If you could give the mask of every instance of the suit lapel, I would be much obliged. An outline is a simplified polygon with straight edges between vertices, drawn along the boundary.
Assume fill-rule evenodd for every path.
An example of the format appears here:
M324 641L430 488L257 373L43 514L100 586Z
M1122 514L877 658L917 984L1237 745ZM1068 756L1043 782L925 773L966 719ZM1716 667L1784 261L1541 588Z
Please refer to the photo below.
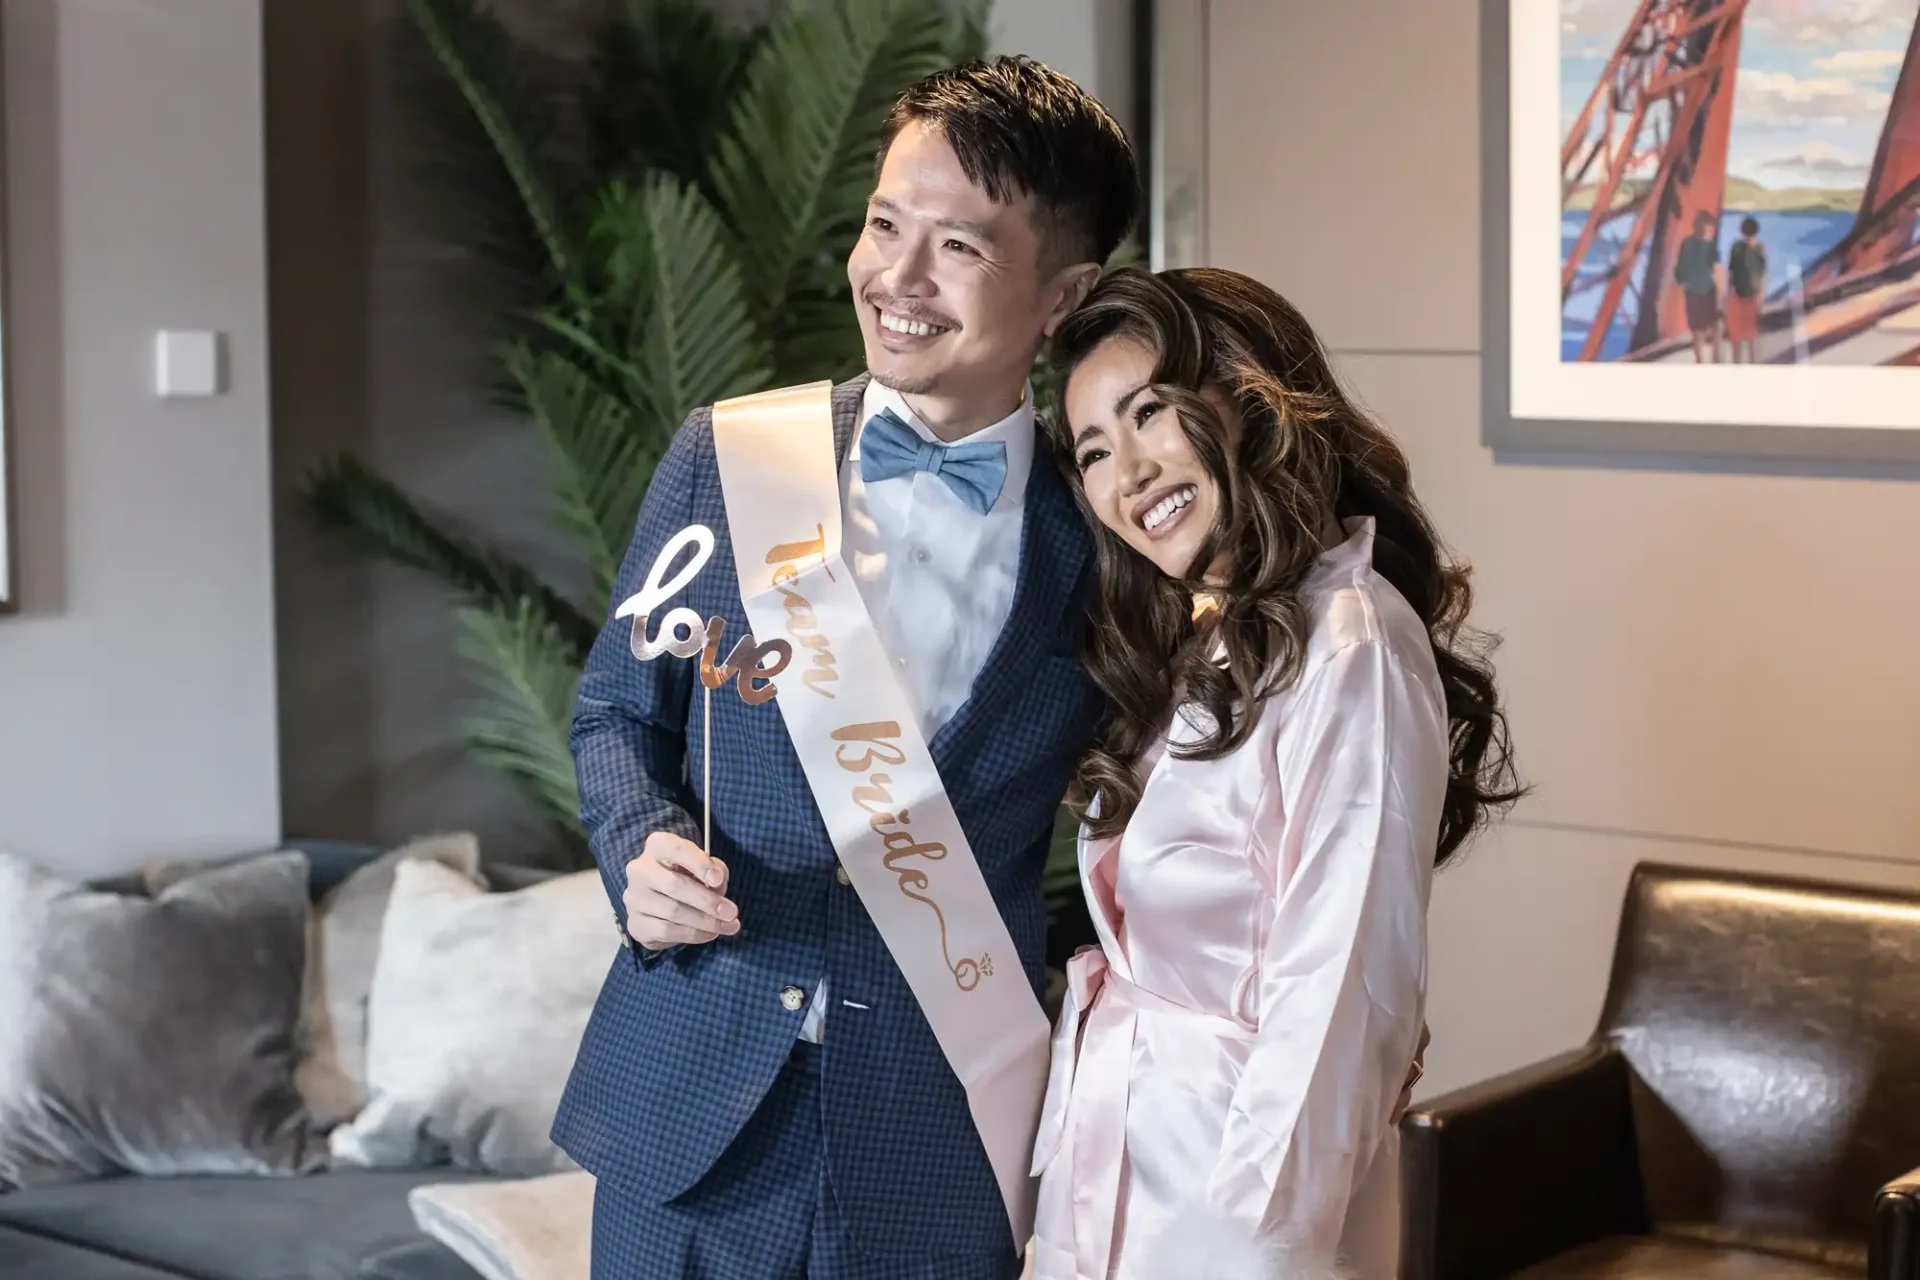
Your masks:
M844 467L854 431L859 422L866 388L871 379L871 374L863 373L835 388L832 401L836 473Z

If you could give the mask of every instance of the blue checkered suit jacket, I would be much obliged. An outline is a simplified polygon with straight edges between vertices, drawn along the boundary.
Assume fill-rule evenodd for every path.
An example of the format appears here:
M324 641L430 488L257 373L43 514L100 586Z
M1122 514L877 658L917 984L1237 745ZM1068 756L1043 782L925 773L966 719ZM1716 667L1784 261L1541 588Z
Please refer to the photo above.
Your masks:
M664 1202L695 1185L739 1132L790 1053L804 1013L783 1008L781 989L831 983L822 1090L832 1186L851 1231L866 1247L884 1252L955 1253L1004 1249L1009 1224L959 1083L856 892L835 880L836 856L774 702L749 707L729 687L713 697L713 852L727 863L743 930L733 938L643 957L636 947L617 956L592 1015L553 1129L557 1142L596 1177ZM1042 443L1027 492L1021 565L1010 620L964 705L930 742L936 765L1037 993L1042 989L1045 922L1040 879L1055 809L1099 718L1101 701L1075 656L1093 583L1092 547L1065 482ZM695 662L669 657L642 663L630 655L628 619L607 625L588 659L572 728L584 819L616 918L623 920L625 869L651 831L671 831L699 843L701 710ZM674 603L727 619L726 648L746 630L707 409L690 416L656 472L614 591L615 603L637 590L664 541L689 524L705 523L717 534L714 557ZM836 455L844 462L867 382L863 376L833 391Z

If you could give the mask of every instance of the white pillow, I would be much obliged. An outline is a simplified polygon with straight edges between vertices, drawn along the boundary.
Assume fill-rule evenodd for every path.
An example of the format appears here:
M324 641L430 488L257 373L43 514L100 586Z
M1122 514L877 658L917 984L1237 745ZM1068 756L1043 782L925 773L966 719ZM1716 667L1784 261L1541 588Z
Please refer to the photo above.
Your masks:
M436 862L409 860L397 864L368 1008L367 1105L353 1121L333 1131L329 1145L337 1162L368 1167L404 1167L450 1160L472 1171L527 1175L575 1168L548 1134L586 1023L619 943L597 871L581 871L514 892L490 893Z
M425 1185L412 1189L408 1197L414 1220L422 1232L440 1241L487 1280L589 1280L594 1179L586 1171L575 1171L520 1181Z
M303 1015L303 1050L295 1078L317 1126L323 1131L352 1118L366 1102L366 1018L372 981L377 968L378 947L396 867L405 860L428 859L447 866L471 881L479 877L479 847L472 833L451 833L420 838L385 854L350 874L317 904L313 917Z

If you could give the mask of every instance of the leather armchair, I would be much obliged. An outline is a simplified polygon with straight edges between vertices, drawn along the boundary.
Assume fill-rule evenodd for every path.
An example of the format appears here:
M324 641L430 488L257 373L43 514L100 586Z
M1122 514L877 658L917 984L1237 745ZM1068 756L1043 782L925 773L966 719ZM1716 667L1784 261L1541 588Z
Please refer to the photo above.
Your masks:
M1402 1119L1403 1280L1739 1278L1761 1280L1920 1280L1920 974L1920 898L1781 878L1723 875L1643 863L1628 888L1601 1025L1588 1045L1532 1067L1417 1105Z
M1915 1280L1920 1277L1920 1167L1882 1186L1876 1197L1871 1251L1873 1280Z

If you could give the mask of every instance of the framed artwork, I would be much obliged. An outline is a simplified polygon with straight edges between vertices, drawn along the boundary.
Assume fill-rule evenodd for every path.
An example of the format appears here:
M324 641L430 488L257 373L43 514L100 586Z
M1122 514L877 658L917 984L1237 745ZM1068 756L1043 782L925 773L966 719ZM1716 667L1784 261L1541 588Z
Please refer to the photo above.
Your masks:
M1920 0L1484 0L1485 372L1488 440L1494 447L1920 460Z

